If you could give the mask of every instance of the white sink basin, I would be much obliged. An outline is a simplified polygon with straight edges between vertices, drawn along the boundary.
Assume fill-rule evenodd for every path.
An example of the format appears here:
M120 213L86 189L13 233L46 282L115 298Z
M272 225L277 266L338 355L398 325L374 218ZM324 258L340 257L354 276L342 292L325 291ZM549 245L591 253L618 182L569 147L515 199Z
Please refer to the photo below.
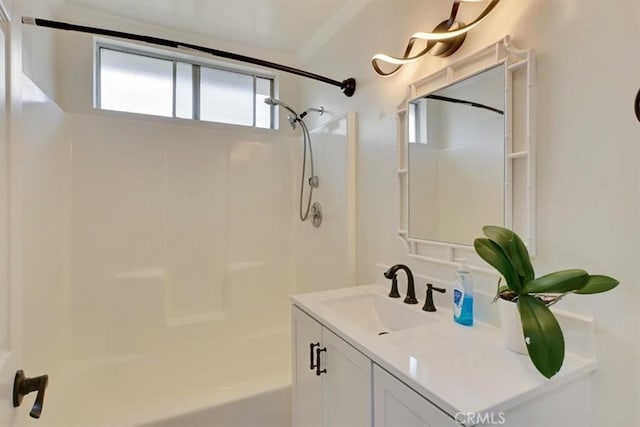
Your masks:
M373 293L369 293L324 301L323 304L346 321L370 333L380 335L417 326L424 325L437 320L413 306L405 305L397 300L393 300Z

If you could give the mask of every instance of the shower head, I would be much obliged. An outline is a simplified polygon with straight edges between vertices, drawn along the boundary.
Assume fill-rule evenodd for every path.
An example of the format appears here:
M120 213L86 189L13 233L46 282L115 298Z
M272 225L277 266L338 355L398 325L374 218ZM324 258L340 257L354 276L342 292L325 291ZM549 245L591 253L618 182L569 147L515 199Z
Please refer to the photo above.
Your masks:
M324 107L314 108L309 108L299 115L287 104L275 98L269 97L264 100L267 105L274 106L279 106L289 111L292 115L288 115L288 120L293 129L297 128L296 127L296 123L304 118L309 112L316 112L323 116L324 112Z
M287 104L275 98L269 97L264 100L267 105L274 106L279 106L287 110L292 114L287 117L291 127L295 130L296 126L296 122L300 119L299 115Z
M279 106L286 109L296 117L298 116L298 115L290 106L283 102L275 98L269 97L264 100L264 101L267 105L274 106Z
M264 99L265 104L273 106L278 105L282 104L281 103L280 101L276 99L271 97L268 97Z

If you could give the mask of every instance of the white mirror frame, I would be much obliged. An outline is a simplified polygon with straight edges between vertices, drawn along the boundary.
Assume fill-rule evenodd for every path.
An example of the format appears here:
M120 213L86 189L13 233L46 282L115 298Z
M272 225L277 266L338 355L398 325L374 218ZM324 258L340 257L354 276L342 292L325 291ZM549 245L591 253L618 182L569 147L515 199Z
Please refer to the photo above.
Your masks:
M444 68L408 85L406 97L399 106L397 112L398 191L399 197L399 225L398 236L405 242L410 258L454 266L459 265L454 261L458 258L469 258L469 252L474 252L473 246L417 239L409 237L409 187L408 106L411 101L504 63L505 77L505 222L505 228L514 228L514 203L519 203L518 233L527 245L530 255L534 256L536 251L535 226L535 115L534 100L535 78L535 56L533 50L522 50L515 47L508 35L505 38L497 42L449 64ZM523 73L522 82L517 86L522 94L517 100L519 135L514 136L514 98L516 94L514 87L514 76L516 72ZM523 183L515 187L514 182L514 165L517 160L524 161ZM475 270L494 272L488 268L469 266ZM477 237L481 236L480 229ZM520 194L514 195L517 190Z

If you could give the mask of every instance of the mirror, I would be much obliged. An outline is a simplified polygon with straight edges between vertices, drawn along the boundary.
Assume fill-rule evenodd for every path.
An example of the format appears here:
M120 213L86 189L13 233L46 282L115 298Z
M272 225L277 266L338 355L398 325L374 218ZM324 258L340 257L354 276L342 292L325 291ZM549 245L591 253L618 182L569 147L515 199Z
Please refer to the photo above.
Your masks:
M504 63L410 101L408 107L409 238L464 245L471 244L485 224L505 226L505 67Z
M508 35L503 39L449 63L444 67L409 84L405 98L398 107L397 118L399 221L398 235L405 244L411 258L453 266L457 258L468 258L472 269L485 271L473 248L473 240L482 235L482 227L487 224L500 225L514 230L524 239L530 254L534 256L536 251L535 226L535 55L533 50L517 49Z

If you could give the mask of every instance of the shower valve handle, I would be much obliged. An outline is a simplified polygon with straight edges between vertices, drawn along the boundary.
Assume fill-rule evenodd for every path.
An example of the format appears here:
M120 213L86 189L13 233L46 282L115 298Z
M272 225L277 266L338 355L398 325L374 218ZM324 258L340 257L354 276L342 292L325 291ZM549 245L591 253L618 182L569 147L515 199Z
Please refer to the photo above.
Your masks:
M14 378L13 395L13 407L19 407L24 396L32 392L37 391L35 402L30 412L30 416L37 419L40 418L44 401L44 396L48 383L48 375L44 375L32 378L26 378L24 373L22 370L18 370Z

